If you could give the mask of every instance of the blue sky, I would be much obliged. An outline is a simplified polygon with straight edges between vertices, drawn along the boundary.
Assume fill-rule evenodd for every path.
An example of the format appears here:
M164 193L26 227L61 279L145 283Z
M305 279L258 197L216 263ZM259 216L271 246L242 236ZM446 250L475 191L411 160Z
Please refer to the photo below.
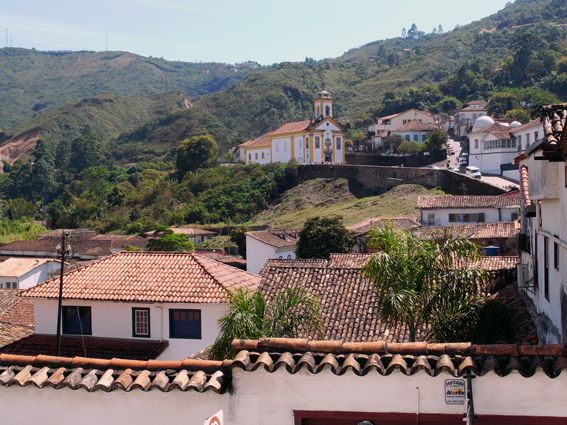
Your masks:
M440 24L448 31L458 24L466 24L502 9L509 0L484 0L466 1L444 0L352 0L348 1L328 0L83 0L0 0L0 45L5 47L5 27L9 32L8 42L14 46L44 50L105 50L105 34L108 34L109 50L121 50L173 60L194 61L215 61L232 63L253 60L263 64L285 61L299 61L309 57L317 59L338 56L348 49L376 40L398 36L404 26L408 28L414 21L420 30L428 32Z

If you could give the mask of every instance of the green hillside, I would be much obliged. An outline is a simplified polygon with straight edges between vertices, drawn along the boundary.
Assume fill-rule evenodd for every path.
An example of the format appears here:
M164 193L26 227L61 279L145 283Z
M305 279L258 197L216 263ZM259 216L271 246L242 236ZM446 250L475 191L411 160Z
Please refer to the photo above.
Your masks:
M301 228L307 219L318 216L326 217L338 215L342 217L345 225L353 225L366 219L375 217L418 216L416 208L417 197L423 195L442 195L443 191L436 189L428 190L418 185L400 185L381 195L357 198L349 191L348 182L344 179L331 180L315 179L298 185L283 194L279 202L273 205L253 218L251 225L266 225L272 228Z
M258 67L252 63L233 65L214 63L188 63L145 57L125 52L43 52L18 48L1 48L0 53L0 91L2 95L0 99L0 132L15 126L21 121L49 108L61 106L66 103L104 93L126 96L136 96L178 91L192 99L207 94L222 90L241 80L249 70Z

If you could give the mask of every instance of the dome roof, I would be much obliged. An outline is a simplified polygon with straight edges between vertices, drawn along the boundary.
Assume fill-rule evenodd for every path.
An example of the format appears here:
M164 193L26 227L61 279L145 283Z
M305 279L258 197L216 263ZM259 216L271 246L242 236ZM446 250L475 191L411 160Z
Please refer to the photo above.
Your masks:
M475 121L474 126L475 129L479 129L486 128L494 124L496 124L495 123L494 119L489 116L485 115L480 117Z
M319 91L319 97L324 98L331 98L331 93L323 89L320 93Z
M514 121L509 124L510 129L511 128L516 128L521 126L522 124L518 121Z

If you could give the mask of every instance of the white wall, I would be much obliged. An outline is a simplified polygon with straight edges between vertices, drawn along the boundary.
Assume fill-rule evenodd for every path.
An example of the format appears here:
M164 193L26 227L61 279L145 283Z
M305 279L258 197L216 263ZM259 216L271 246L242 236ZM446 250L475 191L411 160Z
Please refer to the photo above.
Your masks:
M64 300L63 306L90 306L92 317L92 336L99 337L134 339L145 340L169 340L169 346L159 358L164 359L181 359L199 351L213 343L218 335L218 320L226 308L226 304L194 304L190 303L176 304L169 303L163 304L112 302L94 301ZM201 339L170 339L169 334L169 308L201 309ZM35 330L36 334L55 334L57 319L57 300L35 299L34 303L35 321L36 321ZM134 338L132 334L132 307L150 308L150 338Z
M421 210L421 221L423 225L428 225L427 218L429 213L435 213L435 225L444 226L457 225L466 223L457 223L449 222L449 214L468 214L485 213L485 223L492 223L502 221L512 221L512 215L519 212L518 208L501 208L499 214L499 209L495 208L453 208L451 209L427 209Z
M18 278L14 277L10 277L0 276L0 288L6 288L6 282L17 283L17 289L27 289L45 281L51 276L49 274L59 270L59 262L53 261L49 261L38 266Z
M501 164L513 164L514 159L518 154L517 150L511 148L504 150L496 150L485 151L482 153L475 153L471 152L469 156L469 165L478 167L482 173L500 175L501 173Z
M265 148L245 149L245 157L244 162L248 164L267 164L271 162L270 151L270 146Z
M360 378L350 371L339 377L326 370L316 375L301 370L292 376L283 368L271 374L260 368L255 373L234 369L234 393L220 395L213 392L202 393L173 391L169 392L136 390L129 392L117 390L108 393L101 391L39 389L32 385L24 387L0 387L0 398L2 402L2 418L12 425L26 425L40 421L62 425L75 425L80 417L82 425L100 425L101 415L84 412L104 412L104 417L111 418L110 423L130 423L154 425L158 417L161 424L180 423L190 425L202 425L206 418L222 408L226 425L294 425L293 410L404 413L437 413L457 415L459 424L466 405L446 405L444 398L444 380L455 378L444 372L434 378L422 371L408 377L396 371L386 377L374 372ZM477 415L499 415L567 417L567 405L564 401L564 395L567 391L567 374L563 373L553 380L538 369L534 376L527 378L516 372L502 378L491 372L473 380L474 407Z
M275 248L256 239L247 235L246 236L246 253L247 271L251 273L258 274L258 273L268 259L275 258Z
M291 136L285 137L276 137L272 138L272 162L288 162L292 159Z

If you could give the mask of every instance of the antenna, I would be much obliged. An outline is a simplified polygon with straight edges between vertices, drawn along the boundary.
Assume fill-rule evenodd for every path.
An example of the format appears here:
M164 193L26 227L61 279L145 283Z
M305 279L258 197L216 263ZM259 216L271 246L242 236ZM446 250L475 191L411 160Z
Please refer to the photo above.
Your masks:
M10 33L10 47L14 48L12 47L14 47L13 40L13 33Z
M106 33L106 52L108 52L108 33Z
M5 28L6 47L9 47L8 38L8 27Z

